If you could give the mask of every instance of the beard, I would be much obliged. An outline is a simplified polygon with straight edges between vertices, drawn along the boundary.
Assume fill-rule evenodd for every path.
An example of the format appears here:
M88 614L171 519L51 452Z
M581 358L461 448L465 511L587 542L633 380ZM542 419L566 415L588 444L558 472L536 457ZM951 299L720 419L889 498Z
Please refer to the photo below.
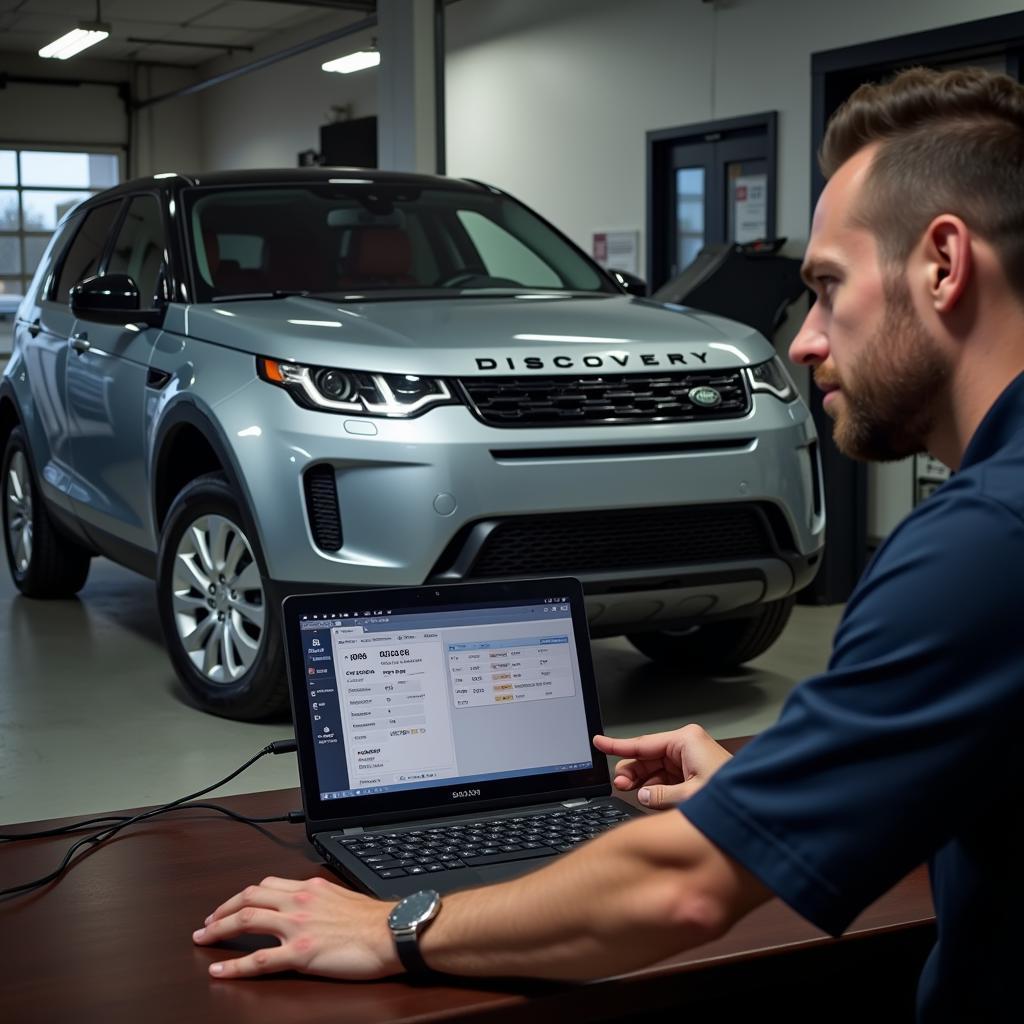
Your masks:
M906 286L900 281L885 286L886 308L882 324L865 346L863 364L841 377L835 369L819 366L814 375L815 382L824 387L839 387L842 393L829 411L834 417L833 438L840 451L847 456L864 461L892 461L926 451L925 442L934 429L936 409L952 373L952 366L938 349L916 315Z

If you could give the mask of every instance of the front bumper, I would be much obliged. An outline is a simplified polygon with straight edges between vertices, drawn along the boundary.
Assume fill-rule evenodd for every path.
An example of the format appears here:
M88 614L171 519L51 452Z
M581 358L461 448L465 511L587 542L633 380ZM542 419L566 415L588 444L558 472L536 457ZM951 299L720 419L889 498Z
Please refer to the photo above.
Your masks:
M647 563L641 568L559 565L551 574L568 572L583 579L595 634L617 632L633 625L677 622L719 615L792 593L812 579L825 536L814 429L802 403L785 404L768 395L755 395L751 413L741 418L700 423L505 430L484 425L465 408L445 405L412 420L355 418L299 408L286 393L256 380L218 406L218 416L232 443L271 579L282 592L416 585L423 582L472 578L472 551L493 524L536 514L634 513L641 528L646 510L755 506L771 520L771 543L754 556ZM307 468L329 465L336 484L343 542L337 551L324 551L315 544L302 481Z

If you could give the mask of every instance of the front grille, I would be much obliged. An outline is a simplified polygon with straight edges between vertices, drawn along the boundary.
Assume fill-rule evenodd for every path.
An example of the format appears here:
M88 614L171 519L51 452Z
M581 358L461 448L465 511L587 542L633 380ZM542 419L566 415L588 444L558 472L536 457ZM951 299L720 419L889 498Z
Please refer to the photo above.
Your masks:
M465 578L568 574L588 574L773 556L775 549L767 518L757 506L748 504L699 506L529 515L504 520L490 531Z
M342 547L342 532L336 482L334 469L328 464L319 464L310 468L305 472L303 480L307 511L311 530L315 544L322 550L337 551Z
M526 427L711 420L743 416L750 410L750 398L741 370L728 371L694 371L677 373L526 377L485 377L463 378L458 381L471 409L486 424L501 427ZM699 387L712 387L720 394L722 400L711 408L690 401L690 392Z

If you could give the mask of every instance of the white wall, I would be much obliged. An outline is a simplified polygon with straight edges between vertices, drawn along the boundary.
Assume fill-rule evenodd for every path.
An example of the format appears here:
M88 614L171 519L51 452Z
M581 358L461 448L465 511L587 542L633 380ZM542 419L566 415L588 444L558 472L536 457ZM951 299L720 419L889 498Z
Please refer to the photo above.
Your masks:
M588 251L595 229L645 227L645 132L657 129L772 110L779 111L778 223L780 234L805 241L809 225L811 53L1020 10L1012 0L903 0L720 0L714 5L688 0L466 0L447 8L447 152L449 173L494 182L540 210Z
M0 90L0 145L29 143L127 148L131 140L131 162L121 170L125 177L154 173L169 166L189 168L198 166L198 106L194 97L175 101L133 114L131 133L125 107L116 88L105 85L70 86L14 82ZM9 75L41 78L133 83L133 95L140 98L171 91L195 81L194 71L163 68L137 68L125 63L83 58L72 62L48 61L29 56L1 54L2 67Z
M144 108L136 112L134 126L132 172L133 176L171 171L190 172L201 169L200 102L197 95L190 95ZM133 76L133 93L140 100L168 94L193 83L201 76L200 72L165 68L136 67Z
M208 89L200 94L202 170L221 170L246 168L295 167L299 151L320 148L319 127L334 119L331 107L350 105L352 118L376 114L376 71L367 71L346 75L322 72L321 63L370 46L373 33L367 30ZM360 19L349 15L317 18L234 61L222 60L203 66L204 78L237 65L247 63L269 53L278 52Z

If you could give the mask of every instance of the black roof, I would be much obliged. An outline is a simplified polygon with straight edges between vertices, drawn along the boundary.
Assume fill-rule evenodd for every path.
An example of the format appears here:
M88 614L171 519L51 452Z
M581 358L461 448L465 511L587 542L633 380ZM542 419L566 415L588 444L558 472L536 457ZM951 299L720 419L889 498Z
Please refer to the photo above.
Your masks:
M293 183L297 184L320 183L377 183L395 185L409 185L470 191L491 191L489 187L470 180L433 175L348 167L302 167L208 172L193 174L171 172L129 180L98 194L92 199L109 198L122 193L150 189L155 185L172 189L193 186L225 186Z

